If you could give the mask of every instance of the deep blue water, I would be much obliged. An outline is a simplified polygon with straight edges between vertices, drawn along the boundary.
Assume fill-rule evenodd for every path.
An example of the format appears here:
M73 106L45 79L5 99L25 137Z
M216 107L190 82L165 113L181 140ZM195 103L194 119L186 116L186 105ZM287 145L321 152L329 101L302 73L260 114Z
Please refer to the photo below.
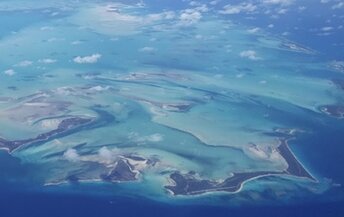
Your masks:
M87 217L101 216L103 217L124 216L128 217L135 216L147 217L162 216L232 216L249 217L253 216L276 217L299 217L307 216L318 217L342 217L344 213L343 187L337 187L330 190L327 193L315 196L311 201L301 203L286 205L277 205L247 206L235 207L229 206L185 205L166 204L161 202L152 201L145 198L102 195L94 195L70 193L63 192L54 194L48 192L42 193L35 191L28 191L29 186L14 183L2 183L2 187L0 194L0 216L9 217L26 216L43 217L47 216L54 217L76 217L80 216ZM291 146L293 150L304 163L316 175L333 179L333 183L344 184L344 174L339 171L344 162L343 155L344 148L342 145L344 128L338 127L338 120L329 119L315 126L312 121L303 120L303 125L300 119L300 125L307 127L312 128L313 133L301 136L291 142ZM15 177L18 182L22 181L18 174L25 174L30 169L22 166L19 161L2 152L1 157L6 164L0 164L2 180L4 176L11 177Z
M52 217L76 217L80 216L87 217L91 217L100 216L105 217L124 216L128 217L135 216L147 217L162 216L169 216L173 217L178 216L234 216L246 217L257 216L273 217L277 216L282 217L301 217L305 216L320 217L342 217L344 213L344 201L327 203L311 204L306 204L291 206L271 206L231 208L202 206L175 206L157 203L143 199L107 198L98 198L85 196L69 195L36 194L30 193L7 193L1 192L0 201L1 216L7 217L28 216L43 217L47 216Z
M335 187L323 194L317 195L306 202L298 201L294 204L250 206L246 205L238 207L228 206L216 206L183 204L183 205L168 204L139 197L130 197L126 198L118 196L86 194L60 191L56 193L36 191L34 186L35 180L24 180L25 175L35 168L31 165L24 166L19 160L10 156L4 152L0 152L0 180L7 180L11 176L10 183L0 183L2 187L0 193L0 217L7 217L27 216L42 217L48 216L55 217L76 217L80 216L87 217L100 216L104 217L123 216L129 217L134 216L148 217L161 216L228 216L249 217L253 216L276 217L301 217L305 216L320 217L344 217L344 191L343 187ZM344 174L341 167L344 163L344 147L342 143L344 139L344 126L341 121L333 118L325 118L319 114L320 122L315 113L313 118L307 119L301 114L293 119L287 118L276 112L276 116L281 118L280 122L292 123L309 130L309 132L298 136L296 140L289 141L293 151L311 172L318 177L325 177L331 179L334 183L344 185Z
M16 217L20 216L45 217L90 217L99 216L104 217L123 216L127 217L134 216L148 217L161 216L230 216L249 217L253 216L276 217L302 217L307 216L318 217L344 217L344 187L336 187L324 194L319 195L310 202L298 203L298 205L244 206L235 208L231 207L201 205L172 205L149 200L145 198L126 198L115 196L97 196L84 194L62 193L58 194L44 193L37 191L29 191L34 180L24 180L25 174L29 174L34 168L30 165L22 166L18 160L0 152L0 180L15 179L10 183L0 183L0 217ZM331 118L319 121L321 119L305 120L302 116L291 121L289 115L286 120L310 130L311 134L306 134L291 142L291 148L311 172L320 177L325 177L340 185L344 185L344 173L342 167L344 163L344 125ZM287 38L320 51L324 60L342 59L344 54L338 46L331 45L342 42L344 36L343 29L337 30L336 34L326 37L309 34L309 29L326 26L326 18L331 16L333 11L321 9L322 5L309 3L307 13L302 14L291 11L289 15L277 20L273 20L268 16L257 19L243 19L242 15L237 15L239 22L253 27L257 26L263 28L272 23L276 26L269 30L273 35L284 32L290 32ZM22 20L14 20L7 14L0 17L1 31L6 32L16 31L25 26L28 21L34 23L47 18L35 12L27 14ZM164 7L167 9L171 8L175 9L182 8L182 4L177 4L172 0L164 1ZM160 11L161 7L158 0L152 0L152 10ZM341 25L342 19L333 19L331 25L336 26ZM326 77L330 75L314 71L313 76ZM320 11L319 16L308 16ZM234 4L242 1L230 1ZM230 16L234 19L237 16Z
M343 25L343 14L342 10L331 10L331 8L323 4L319 4L320 1L304 0L302 1L294 1L297 3L293 9L288 10L287 15L279 15L277 19L275 19L268 15L266 16L256 15L252 14L245 17L241 14L236 14L229 16L230 19L241 24L254 27L258 27L273 35L280 36L284 33L287 33L283 37L287 39L298 43L318 51L323 60L333 61L331 60L342 60L344 53L342 52L343 48L344 28L336 29L328 35L319 35L316 31L325 26L334 26L334 27ZM306 5L305 10L300 11L298 7L302 7ZM241 1L231 1L231 4L243 2ZM267 28L271 23L274 28Z

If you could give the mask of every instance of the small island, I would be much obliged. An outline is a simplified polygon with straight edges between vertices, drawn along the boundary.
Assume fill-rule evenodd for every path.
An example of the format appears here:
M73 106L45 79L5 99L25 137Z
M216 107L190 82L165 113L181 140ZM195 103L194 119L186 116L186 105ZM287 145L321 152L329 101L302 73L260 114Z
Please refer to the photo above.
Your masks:
M170 177L172 184L164 187L168 190L174 195L194 195L212 192L220 191L234 193L239 192L242 188L245 182L256 179L268 176L273 176L280 175L278 176L288 175L296 177L309 179L311 181L317 181L304 167L297 159L288 146L287 139L281 139L280 144L278 148L279 153L281 154L288 164L288 168L284 171L277 172L275 171L263 171L253 172L235 173L230 177L226 178L224 181L220 182L204 179L197 179L192 172L184 175L179 172L174 172Z

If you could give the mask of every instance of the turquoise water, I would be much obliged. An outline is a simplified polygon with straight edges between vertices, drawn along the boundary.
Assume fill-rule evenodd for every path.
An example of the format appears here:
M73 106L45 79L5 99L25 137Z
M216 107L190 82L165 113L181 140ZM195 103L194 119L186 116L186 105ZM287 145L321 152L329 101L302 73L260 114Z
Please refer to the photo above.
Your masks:
M147 1L145 5L132 2L89 1L82 3L71 1L49 1L39 4L34 1L1 1L0 6L0 148L0 183L1 201L14 201L18 198L32 198L33 204L41 203L47 197L47 211L64 198L75 201L76 211L86 204L95 204L99 209L104 208L104 217L116 208L129 216L136 214L126 210L133 204L149 217L173 210L179 215L189 216L215 212L220 216L228 212L241 216L253 214L239 211L241 207L255 207L259 210L269 204L270 215L292 207L296 210L322 203L325 209L314 213L322 214L342 203L343 195L341 166L343 125L343 75L340 67L333 67L333 61L340 62L342 57L332 53L332 44L328 54L313 42L305 43L292 34L276 34L277 28L254 27L265 20L239 19L238 14L226 14L223 10L237 4L233 2L227 7L223 3L169 2L160 5L153 1ZM177 173L218 184L234 174L261 172L286 172L288 167L287 159L277 150L282 139L293 137L289 142L292 151L303 166L317 181L294 175L267 176L246 181L238 192L209 192L205 194L175 196L164 187L175 183L170 174ZM131 173L135 174L135 180L110 180L103 177L112 175L121 159L129 165ZM89 124L66 128L42 141L36 138L60 130L69 118L88 119ZM19 142L32 139L13 149L2 140ZM267 5L275 10L296 5L283 3L279 5ZM238 3L239 9L245 11L249 7ZM207 204L204 213L198 208ZM153 215L150 211L152 207L158 210ZM16 212L5 216L20 216ZM257 8L266 7L257 3ZM338 25L338 35L342 31Z

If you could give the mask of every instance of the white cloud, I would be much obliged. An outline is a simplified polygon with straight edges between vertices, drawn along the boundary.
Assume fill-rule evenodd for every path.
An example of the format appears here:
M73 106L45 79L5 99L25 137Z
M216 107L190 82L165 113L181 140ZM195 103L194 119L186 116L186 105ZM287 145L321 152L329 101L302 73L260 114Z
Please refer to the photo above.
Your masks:
M52 30L55 28L48 26L44 26L40 28L41 31L45 31Z
M112 153L107 147L103 147L99 149L98 153L100 156L101 157L107 159L113 158L112 157Z
M13 76L16 72L12 69L7 69L9 70L5 70L4 73L5 74L9 76Z
M293 0L263 0L262 3L265 4L280 5L289 5L293 3L295 1Z
M280 9L276 12L279 14L286 14L288 10L288 9L283 8L281 9Z
M63 38L59 38L53 37L46 40L48 42L64 41L66 39Z
M163 13L161 14L163 14L163 18L166 19L174 19L176 15L174 11L167 11Z
M146 137L147 141L154 142L159 142L163 140L163 135L156 133L157 134L153 134Z
M237 73L236 78L241 78L245 76L245 74L243 73L239 73L241 74L238 74Z
M321 28L322 32L323 30L324 32L333 30L334 28L330 26L328 26Z
M98 92L105 91L110 89L110 86L104 86L96 85L98 86L94 86L88 89L89 91L94 92Z
M202 13L196 10L189 9L187 10L186 10L182 13L181 14L179 18L180 20L180 24L185 25L191 25L197 23L202 17Z
M224 6L223 8L224 9L219 12L221 14L237 14L245 12L254 12L257 8L257 6L251 3L240 3L242 4L235 5L231 5L229 4Z
M148 14L147 16L142 18L142 21L145 23L149 23L162 20L170 20L175 18L176 16L175 12L173 11L164 11L166 12L152 14Z
M57 60L55 59L51 59L47 58L45 59L40 59L38 62L46 64L51 64L57 62Z
M196 1L192 1L188 3L190 4L188 5L193 6L197 6L201 4L202 3L200 3Z
M98 154L96 155L94 159L98 162L108 164L110 164L116 161L120 155L121 154L119 149L118 148L114 148L110 149L108 147L104 146L98 150Z
M209 10L209 8L204 4L197 6L199 7L191 8L180 11L179 21L179 25L183 25L186 26L191 25L197 23L201 20L203 16L202 14L208 12Z
M280 154L274 147L266 147L262 146L262 147L256 145L252 145L248 147L244 147L244 152L250 157L255 159L268 160L268 161L280 164L282 166L287 166L287 164L283 157Z
M78 40L71 42L71 45L78 45L84 43L82 41Z
M22 61L14 66L21 67L25 67L29 66L33 64L33 62L28 60L23 60L25 61Z
M145 8L146 6L146 4L142 1L144 0L141 0L135 5L140 8Z
M209 8L204 4L202 5L201 5L193 9L193 10L197 11L202 12L204 13L209 11Z
M253 28L248 30L247 29L248 33L254 34L252 33L256 33L260 31L260 28L256 27L257 28Z
M61 122L61 120L57 119L47 119L45 120L44 120L40 122L40 126L45 129L53 130L58 128L58 127Z
M68 149L68 150L64 152L63 156L66 160L70 161L75 162L80 160L80 156L79 155L75 149Z
M307 9L308 8L304 6L300 6L299 5L298 10L301 12Z
M108 163L112 162L114 159L114 153L111 151L106 147L103 147L99 149L98 154L101 161Z
M323 33L319 33L316 35L321 36L328 36L334 34L330 32L321 32Z
M219 0L212 0L214 1L210 1L209 4L212 5L217 5L219 2Z
M344 2L340 2L336 4L331 7L333 9L339 9L344 8Z
M50 16L54 16L52 17L59 15L59 12L54 12L50 14Z
M144 47L140 49L139 48L139 52L151 53L155 51L156 51L156 49L152 47Z
M102 55L97 53L98 54L93 54L89 56L83 56L85 57L78 56L73 59L74 62L80 64L88 64L97 63L99 59L100 59Z
M257 56L257 55L256 51L250 50L244 50L246 51L242 51L240 54L240 57L247 58L251 60L260 60L261 58Z
M135 5L140 8L145 8L146 6L146 4L142 1L144 0L141 0Z
M145 136L139 136L139 134L137 133L131 132L128 137L128 138L133 140L134 141L139 143L154 142L154 143L163 141L164 139L164 135L157 133Z

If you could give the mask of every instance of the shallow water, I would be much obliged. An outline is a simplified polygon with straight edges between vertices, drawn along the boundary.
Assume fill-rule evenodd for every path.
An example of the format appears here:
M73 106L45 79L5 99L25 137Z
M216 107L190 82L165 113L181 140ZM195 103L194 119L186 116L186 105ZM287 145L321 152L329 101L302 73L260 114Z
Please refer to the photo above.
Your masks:
M81 4L75 1L48 1L37 5L35 1L1 1L0 6L0 124L0 175L0 201L4 216L22 216L14 207L21 206L33 216L43 216L49 213L56 216L93 216L100 213L104 216L121 215L134 216L140 213L144 216L172 215L185 216L207 216L212 213L216 216L250 216L257 213L268 216L284 213L290 216L335 216L342 212L344 176L341 172L343 149L343 86L344 75L340 64L343 57L337 51L343 42L339 38L343 31L337 21L333 21L333 27L308 27L315 33L307 40L300 34L306 30L291 27L299 23L291 18L287 26L278 25L288 16L293 16L294 10L303 11L301 3L255 3L249 10L238 3L239 13L227 14L222 10L237 5L234 1L228 6L226 2L200 3L183 1L179 3L147 1L145 5L129 2L88 1ZM172 195L166 186L179 184L172 177L176 172L192 179L215 184L241 173L263 172L285 173L245 181L238 192L210 192L198 195ZM318 182L293 174L286 175L289 160L278 151L279 142L287 138L298 161ZM265 17L250 19L253 8L261 13L264 8L287 10L274 15L275 28L268 23ZM129 169L116 170L119 160L125 161ZM64 124L70 120L88 120L87 124L74 123ZM319 44L317 37L325 37L328 32L332 33ZM307 27L312 24L299 12ZM306 6L310 14L318 7ZM328 9L336 12L334 16L343 17L336 9ZM129 174L134 174L135 180L128 180ZM191 189L188 194L199 194ZM329 16L327 11L320 16Z

